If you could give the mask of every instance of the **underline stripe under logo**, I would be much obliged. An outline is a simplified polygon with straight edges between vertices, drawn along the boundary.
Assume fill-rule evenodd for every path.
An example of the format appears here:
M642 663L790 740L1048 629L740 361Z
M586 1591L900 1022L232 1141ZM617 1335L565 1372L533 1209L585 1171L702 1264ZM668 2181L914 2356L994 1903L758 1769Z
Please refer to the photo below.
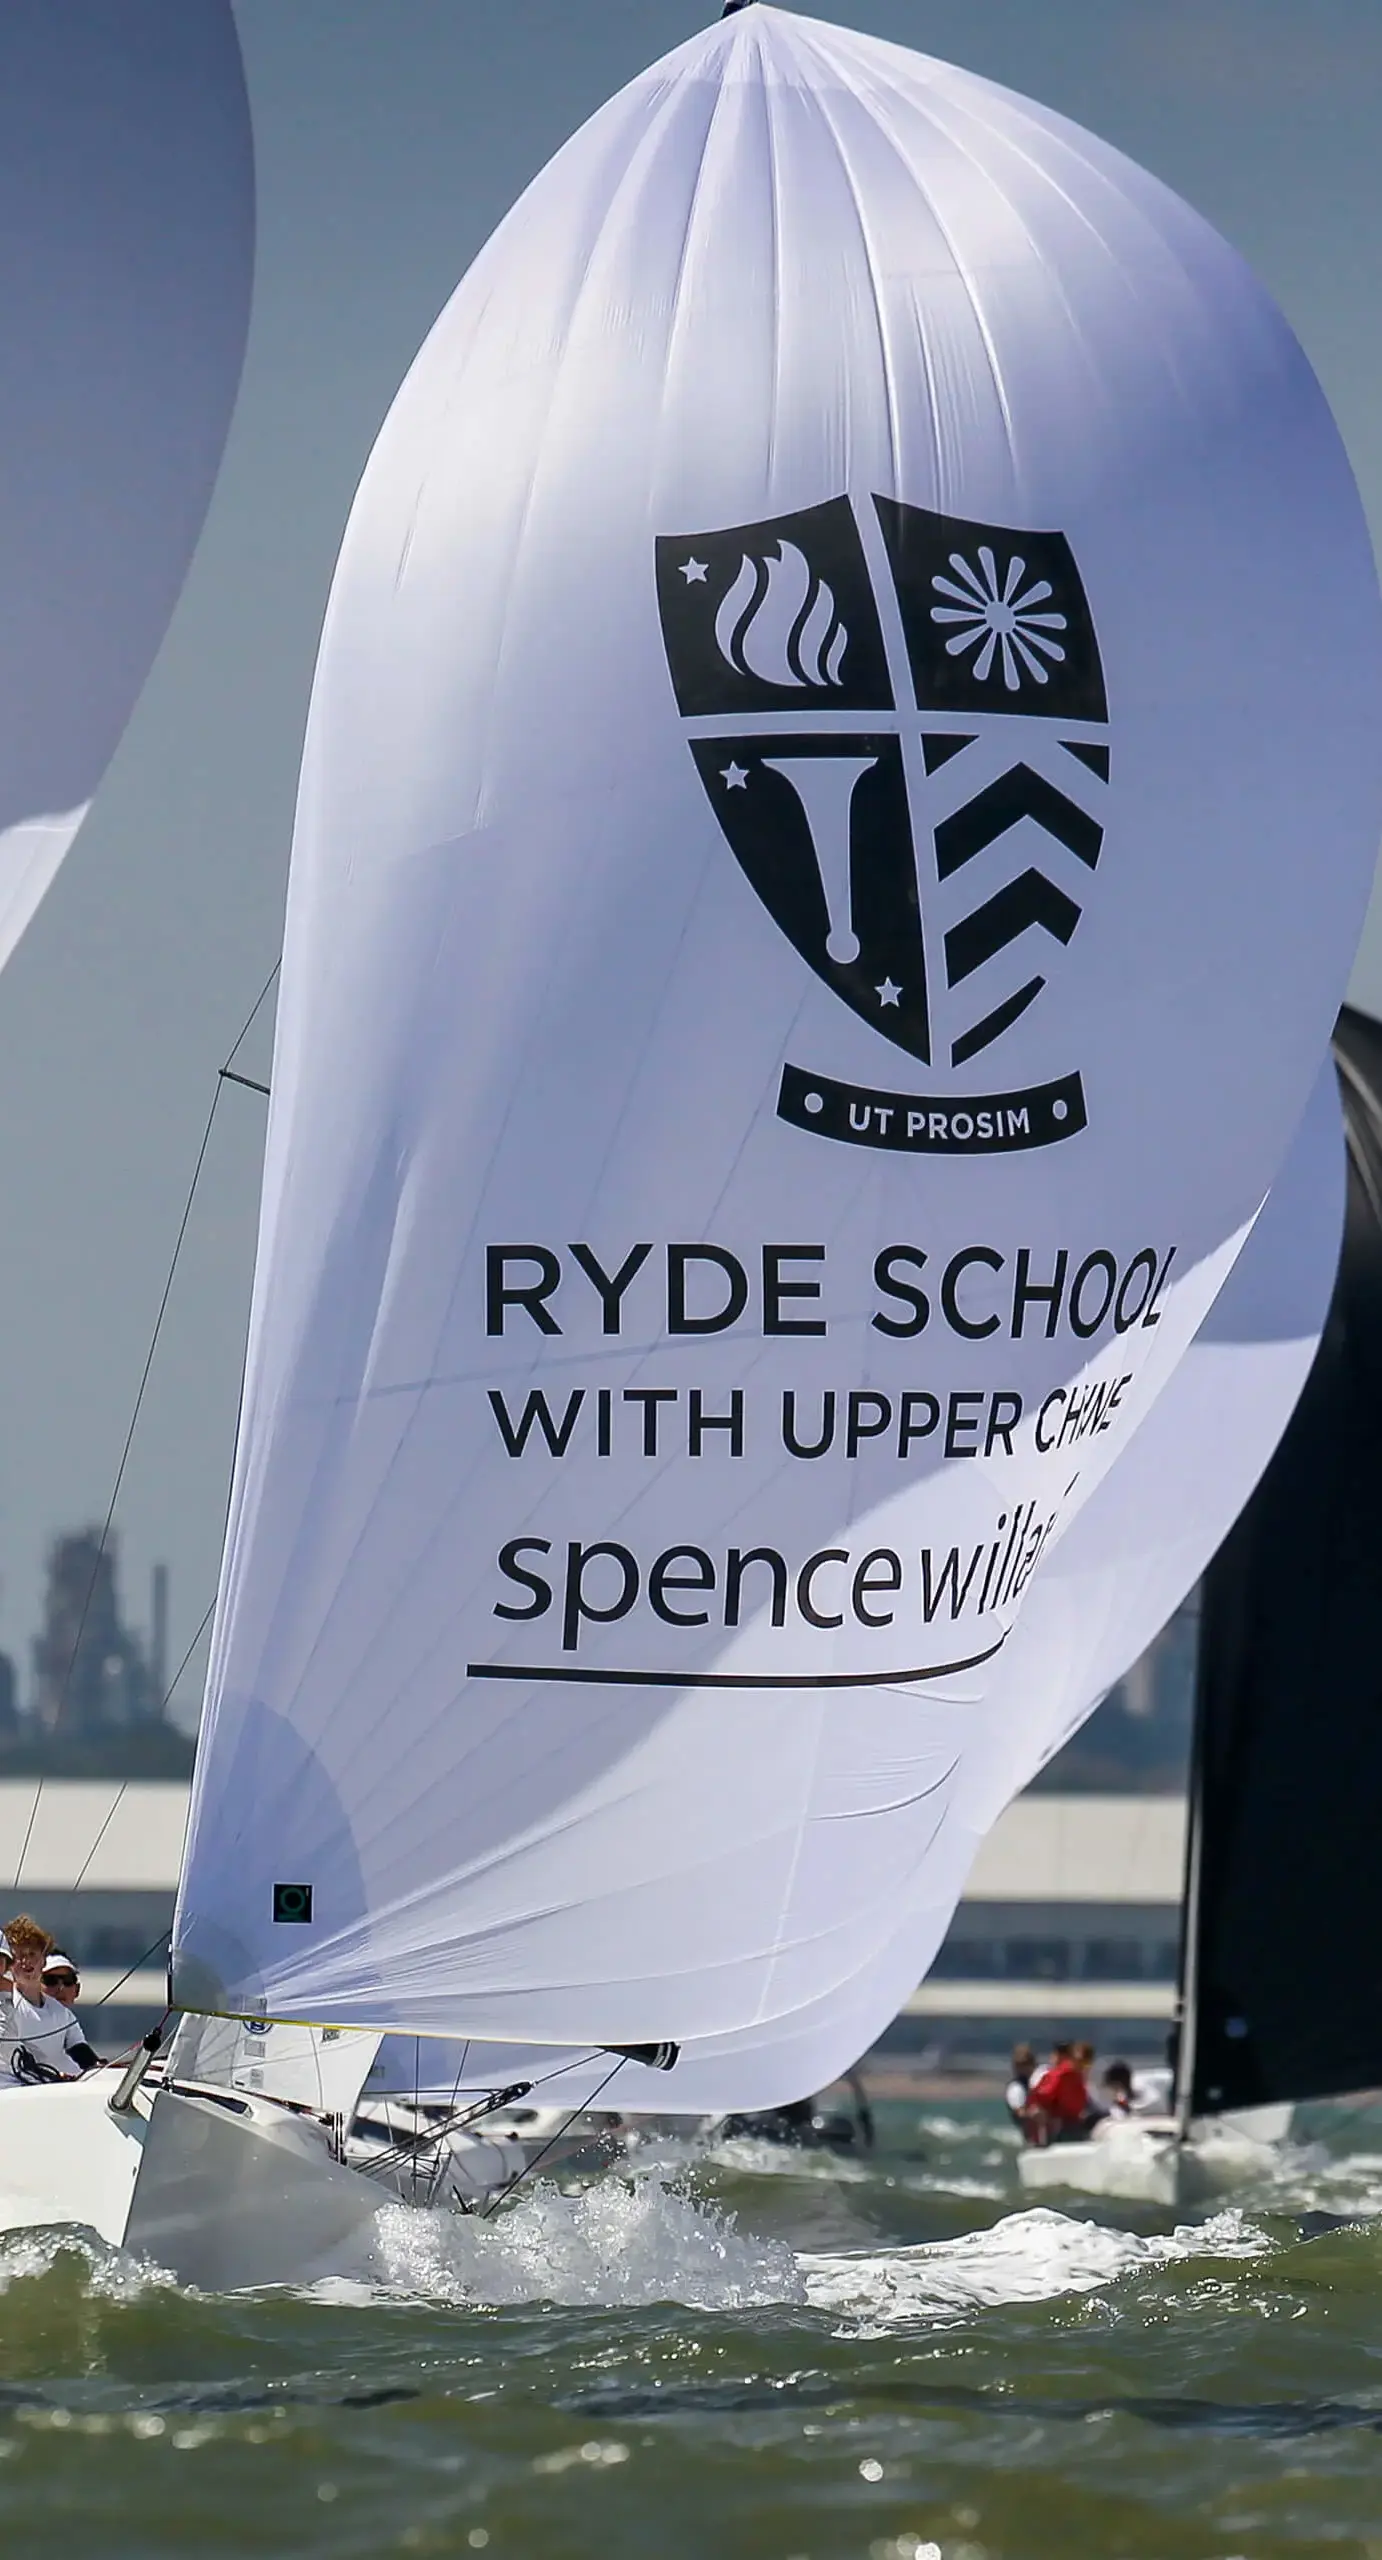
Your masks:
M466 1677L476 1679L654 1687L682 1689L703 1688L781 1690L813 1690L902 1685L956 1675L986 1664L1000 1651L1007 1638L1007 1631L993 1644L975 1655L952 1661L891 1670L821 1675L682 1673L663 1670L625 1670L580 1666L467 1663Z

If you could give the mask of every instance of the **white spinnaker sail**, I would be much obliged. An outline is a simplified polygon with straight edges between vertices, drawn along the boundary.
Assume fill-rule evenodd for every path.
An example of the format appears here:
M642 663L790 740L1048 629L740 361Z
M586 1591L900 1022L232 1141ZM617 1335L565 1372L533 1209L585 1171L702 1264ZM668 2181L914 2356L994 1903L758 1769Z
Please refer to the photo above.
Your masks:
M758 7L686 45L600 112L536 182L459 289L402 389L361 485L328 611L300 790L243 1422L173 1965L184 2005L567 2044L717 2035L785 2018L869 1961L923 1852L940 1875L968 1756L988 1749L983 1697L1040 1555L1094 1487L1202 1318L1281 1159L1332 1021L1370 883L1378 814L1378 598L1355 490L1319 390L1282 319L1233 253L1157 183L1071 126L964 73Z
M1340 1253L1346 1194L1346 1153L1337 1071L1327 1058L1285 1162L1233 1271L1173 1378L1052 1561L1052 1571L1034 1591L986 1707L1005 1728L987 1771L988 1784L965 1807L980 1835L1133 1664L1202 1575L1269 1464L1304 1387L1326 1320ZM1002 1795L992 1785L998 1770L1004 1771Z
M253 162L247 101L231 0L8 0L0 15L0 714L0 966L15 947L63 859L134 707L172 615L207 510L238 385L247 329L254 246Z
M1039 1571L985 1705L990 1745L965 1763L986 1782L957 1804L955 1828L968 1846L925 1861L874 1962L767 2037L688 2046L658 2096L620 2076L607 2097L631 2111L682 2108L691 2113L770 2105L822 2086L872 2045L934 1960L959 1899L974 1851L1003 1808L1135 1662L1203 1573L1271 1460L1305 1384L1327 1316L1343 1222L1345 1160L1336 1072L1327 1062L1287 1158L1242 1254L1195 1340L1137 1434Z
M380 2085L413 2085L446 2098L460 2075L467 2089L532 2078L544 2103L577 2105L603 2084L603 2103L627 2113L712 2113L777 2104L823 2086L869 2048L928 1969L950 1922L973 1851L1003 1807L1134 1662L1198 1579L1250 1496L1290 1420L1318 1346L1337 1266L1344 1205L1344 1150L1336 1073L1331 1060L1322 1072L1285 1164L1223 1290L1153 1411L1038 1573L984 1710L995 1728L989 1750L975 1759L991 1791L962 1805L939 1860L925 1856L872 1963L790 2016L726 2039L688 2042L670 2074L624 2063L610 2080L610 2059L509 2047L388 2040L380 2054Z

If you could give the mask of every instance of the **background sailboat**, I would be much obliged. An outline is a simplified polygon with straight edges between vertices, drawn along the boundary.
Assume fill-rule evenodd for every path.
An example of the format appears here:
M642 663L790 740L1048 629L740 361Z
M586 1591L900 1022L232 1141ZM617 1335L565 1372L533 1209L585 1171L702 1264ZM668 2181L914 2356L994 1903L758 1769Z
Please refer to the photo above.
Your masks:
M6 1L0 32L0 558L0 964L11 954L55 875L126 726L172 616L209 505L240 377L248 323L254 248L254 175L248 104L230 0Z
M1197 2114L1342 2094L1382 2084L1382 2028L1375 1987L1372 1881L1382 1809L1382 1464L1382 1025L1346 1007L1335 1040L1348 1143L1347 1215L1338 1278L1319 1352L1279 1451L1206 1575L1202 1606L1181 2078L1186 2105Z
M1351 1006L1342 1013L1333 1044L1346 1141L1346 1208L1336 1272L1315 1356L1275 1453L1208 1567L1202 1585L1176 2077L1177 2130L1173 2139L1136 2133L1105 2158L1103 2144L1023 2162L1028 2181L1172 2201L1268 2174L1270 2120L1282 2130L1294 2102L1370 2089L1382 2078L1382 2048L1370 1986L1368 1900L1370 1846L1382 1811L1382 1764L1377 1745L1377 1640L1382 1591L1376 1568L1376 1466L1382 1373L1382 1028ZM1247 2113L1254 2119L1247 2142L1186 2140L1187 2132Z

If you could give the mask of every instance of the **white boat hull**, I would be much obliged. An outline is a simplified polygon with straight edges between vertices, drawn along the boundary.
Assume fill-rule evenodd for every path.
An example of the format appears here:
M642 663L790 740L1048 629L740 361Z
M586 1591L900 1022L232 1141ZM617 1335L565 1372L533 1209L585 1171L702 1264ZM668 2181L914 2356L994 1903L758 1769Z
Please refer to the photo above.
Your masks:
M79 2081L13 2089L0 2096L0 2227L82 2230L166 2269L183 2283L214 2291L308 2281L338 2262L343 2248L368 2241L381 2200L378 2188L333 2158L327 2126L266 2101L237 2095L139 2090L128 2113L113 2114L109 2105L115 2075L101 2071Z
M265 2101L239 2096L191 2096L164 2090L155 2095L123 2242L127 2250L171 2271L183 2283L216 2292L285 2283L302 2284L339 2267L343 2250L369 2241L382 2199L376 2186L334 2158L326 2125Z
M1176 2208L1246 2188L1271 2176L1279 2158L1274 2144L1288 2130L1290 2110L1263 2110L1258 2124L1247 2118L1195 2123L1183 2142L1172 2119L1149 2118L1104 2123L1089 2140L1024 2148L1019 2159L1019 2179L1025 2192L1066 2191Z
M114 2247L123 2246L144 2149L151 2101L140 2091L130 2112L113 2115L107 2102L116 2085L116 2075L106 2070L75 2081L0 2089L0 2230L70 2226L91 2232Z

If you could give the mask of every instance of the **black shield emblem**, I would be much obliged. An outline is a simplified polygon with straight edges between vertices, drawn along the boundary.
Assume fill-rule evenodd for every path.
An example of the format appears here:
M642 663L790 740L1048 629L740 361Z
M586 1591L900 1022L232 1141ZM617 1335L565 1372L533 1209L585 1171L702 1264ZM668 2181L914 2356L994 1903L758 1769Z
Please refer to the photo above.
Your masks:
M657 590L673 687L702 785L745 876L780 929L818 976L898 1049L931 1066L960 1069L999 1040L1044 990L1052 952L1071 942L1102 847L1109 757L1105 681L1088 601L1069 544L1060 532L1017 532L878 499L863 521L845 497L770 521L657 540Z

